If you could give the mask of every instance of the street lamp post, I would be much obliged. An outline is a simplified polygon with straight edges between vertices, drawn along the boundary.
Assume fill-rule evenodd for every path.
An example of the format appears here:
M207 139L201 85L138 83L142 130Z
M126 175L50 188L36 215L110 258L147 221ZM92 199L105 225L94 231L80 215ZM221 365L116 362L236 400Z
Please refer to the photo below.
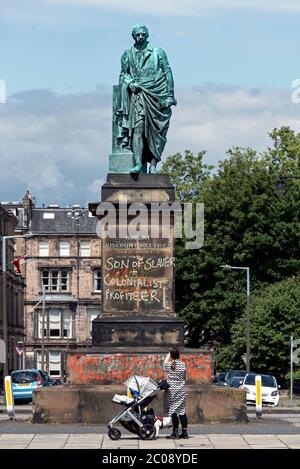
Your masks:
M23 238L27 238L33 235L29 233L24 235L16 235L2 236L2 297L3 331L3 337L5 349L5 362L3 368L4 376L8 376L8 329L7 308L7 299L6 295L7 289L7 270L6 247L6 241L10 239Z
M250 330L250 268L248 267L235 266L225 265L221 266L221 267L229 269L238 270L245 270L246 272L246 280L247 284L246 289L246 300L247 298L246 305L246 372L250 372L251 349Z
M275 191L277 195L282 196L287 192L288 188L287 184L287 180L292 179L300 179L300 176L279 176L274 187L274 191Z
M45 357L45 286L42 282L42 293L43 297L42 302L42 327L41 346L41 369L43 372L45 368L44 363L45 365L44 355Z

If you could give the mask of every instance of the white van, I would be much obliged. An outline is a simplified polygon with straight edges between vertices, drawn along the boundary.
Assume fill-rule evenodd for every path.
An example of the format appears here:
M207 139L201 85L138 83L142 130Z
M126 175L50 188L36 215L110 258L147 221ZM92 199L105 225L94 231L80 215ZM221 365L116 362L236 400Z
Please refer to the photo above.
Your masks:
M279 389L275 377L271 375L261 375L254 373L248 373L245 377L241 386L241 388L245 389L247 393L246 398L247 404L255 404L256 400L256 395L255 376L261 376L262 384L262 404L273 406L277 406L279 403Z

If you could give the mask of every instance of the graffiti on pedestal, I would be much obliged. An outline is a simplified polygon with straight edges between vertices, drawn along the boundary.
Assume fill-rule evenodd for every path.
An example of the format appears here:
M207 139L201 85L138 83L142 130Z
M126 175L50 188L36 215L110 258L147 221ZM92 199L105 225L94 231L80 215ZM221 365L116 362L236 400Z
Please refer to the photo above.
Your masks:
M135 374L143 376L148 376L157 381L165 377L162 366L165 356L160 354L149 354L145 355L133 354L123 354L98 354L92 355L76 354L68 356L67 364L68 378L71 384L119 384L123 383L131 376ZM188 372L187 379L187 384L205 384L211 381L213 374L213 355L211 351L204 352L198 351L196 353L190 352L186 352L182 353L181 358L186 364Z
M111 313L149 314L155 312L170 313L174 312L174 267L173 246L169 240L159 239L136 240L132 239L111 239L107 238L104 243L102 260L103 278L103 311Z

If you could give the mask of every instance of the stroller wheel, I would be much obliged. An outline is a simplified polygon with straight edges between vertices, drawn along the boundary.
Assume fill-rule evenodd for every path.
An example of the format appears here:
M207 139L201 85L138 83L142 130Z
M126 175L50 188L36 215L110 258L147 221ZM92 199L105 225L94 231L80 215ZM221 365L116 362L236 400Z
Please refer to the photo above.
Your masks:
M156 433L155 427L154 426L149 424L145 424L140 430L140 435L141 439L146 440L150 440L154 438Z
M115 440L116 440L120 439L121 435L121 433L119 429L115 428L110 428L108 431L108 435L110 439Z

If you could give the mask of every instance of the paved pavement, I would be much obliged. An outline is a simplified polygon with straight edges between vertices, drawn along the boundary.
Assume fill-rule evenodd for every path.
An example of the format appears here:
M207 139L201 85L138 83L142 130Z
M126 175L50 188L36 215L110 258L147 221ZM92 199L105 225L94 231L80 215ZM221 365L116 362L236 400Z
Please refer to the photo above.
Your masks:
M165 435L160 435L158 439L150 441L144 441L134 436L126 435L117 441L111 441L107 435L102 433L98 434L85 433L77 434L72 433L50 434L40 434L28 433L26 434L0 434L0 449L110 449L154 449L158 451L162 449L237 449L300 449L300 435L265 435L237 434L233 435L212 433L210 434L192 435L188 440L166 440Z
M122 429L122 438L117 441L110 440L107 435L107 427L103 425L70 425L30 424L31 405L17 405L16 410L16 420L11 422L5 412L0 413L0 449L56 449L60 448L67 449L156 449L195 449L236 448L247 449L274 448L279 449L296 448L300 449L300 414L297 408L293 410L282 408L280 413L274 412L265 411L262 419L257 419L249 408L249 424L231 424L189 425L190 438L186 440L165 440L169 430L165 429L160 434L158 439L151 441L144 441Z

